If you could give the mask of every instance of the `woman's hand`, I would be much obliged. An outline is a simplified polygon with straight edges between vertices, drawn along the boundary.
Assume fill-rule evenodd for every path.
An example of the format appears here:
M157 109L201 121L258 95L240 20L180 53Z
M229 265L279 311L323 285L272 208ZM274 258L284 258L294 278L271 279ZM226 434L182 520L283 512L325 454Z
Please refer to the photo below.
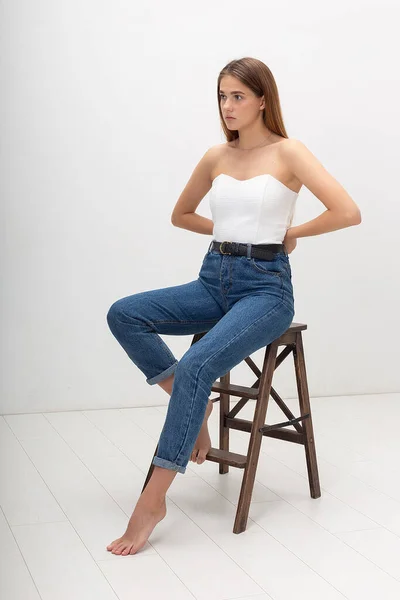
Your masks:
M297 245L297 238L292 237L291 233L291 229L289 228L286 233L285 237L282 243L283 243L285 247L288 254L289 254L294 250Z

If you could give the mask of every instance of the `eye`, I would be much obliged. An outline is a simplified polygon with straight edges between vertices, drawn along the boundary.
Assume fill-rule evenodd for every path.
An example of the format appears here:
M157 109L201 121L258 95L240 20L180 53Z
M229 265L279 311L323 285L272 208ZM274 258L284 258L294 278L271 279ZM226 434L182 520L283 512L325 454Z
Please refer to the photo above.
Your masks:
M242 98L242 96L238 94L236 94L235 97L238 98ZM220 98L224 97L225 96L224 94L220 94Z

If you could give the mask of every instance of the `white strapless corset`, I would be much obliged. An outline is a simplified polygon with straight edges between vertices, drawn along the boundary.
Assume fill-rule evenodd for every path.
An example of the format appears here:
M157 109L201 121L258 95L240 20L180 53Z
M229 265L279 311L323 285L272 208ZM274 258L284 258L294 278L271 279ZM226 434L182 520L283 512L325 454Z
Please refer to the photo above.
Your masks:
M230 241L255 244L282 243L288 229L292 223L298 192L293 191L284 184L269 174L262 174L246 180L239 180L231 176L222 173L213 180L209 198L210 207L214 224L212 239L219 241Z

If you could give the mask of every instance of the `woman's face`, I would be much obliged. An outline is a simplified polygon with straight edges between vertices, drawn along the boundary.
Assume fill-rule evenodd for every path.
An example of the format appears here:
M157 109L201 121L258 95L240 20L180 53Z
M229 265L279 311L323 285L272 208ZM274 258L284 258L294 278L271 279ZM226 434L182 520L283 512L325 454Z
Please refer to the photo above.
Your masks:
M237 130L244 126L249 124L260 117L261 110L264 106L263 96L260 98L256 97L252 90L246 86L238 79L230 75L222 77L219 91L221 111L226 125L229 128Z

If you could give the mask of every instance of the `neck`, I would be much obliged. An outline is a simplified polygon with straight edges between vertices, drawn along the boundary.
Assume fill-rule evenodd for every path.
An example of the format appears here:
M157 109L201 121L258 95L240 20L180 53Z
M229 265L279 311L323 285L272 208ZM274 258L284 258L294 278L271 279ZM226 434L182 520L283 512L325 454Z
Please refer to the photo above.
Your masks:
M235 141L235 146L240 149L244 150L270 143L272 135L272 131L271 131L265 127L253 126L253 127L242 130L238 132L239 136Z

